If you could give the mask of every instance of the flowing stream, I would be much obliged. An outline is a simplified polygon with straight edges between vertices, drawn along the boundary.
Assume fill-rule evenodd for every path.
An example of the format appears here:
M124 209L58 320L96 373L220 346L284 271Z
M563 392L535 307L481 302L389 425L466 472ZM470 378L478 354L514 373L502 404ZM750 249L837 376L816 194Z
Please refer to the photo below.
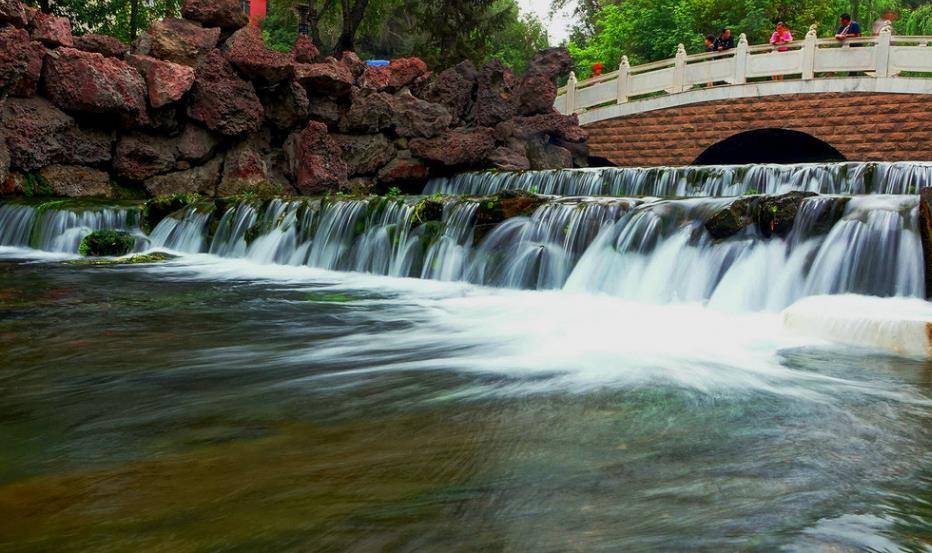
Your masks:
M306 199L197 203L170 215L149 230L142 205L10 200L0 206L0 551L566 551L928 551L932 538L932 364L925 359L889 356L860 346L855 338L833 344L784 327L779 311L807 296L807 325L825 309L927 318L916 186L930 183L926 164L836 164L815 166L590 171L467 176L431 185L431 197ZM725 238L713 239L706 224L744 192L822 191L801 201L791 227L778 235L751 223ZM75 253L87 233L110 227L134 233L138 251L168 250L180 256L162 263L86 265ZM495 198L480 196L515 186L552 195L522 215L493 219ZM701 193L683 194L685 183L702 181Z

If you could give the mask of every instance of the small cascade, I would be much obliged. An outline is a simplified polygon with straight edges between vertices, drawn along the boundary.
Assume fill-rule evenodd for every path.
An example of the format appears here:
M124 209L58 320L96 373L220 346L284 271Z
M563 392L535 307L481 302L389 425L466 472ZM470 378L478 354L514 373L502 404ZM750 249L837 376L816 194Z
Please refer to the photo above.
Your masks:
M473 232L476 215L479 205L478 201L463 200L448 203L444 206L441 221L441 232L431 244L429 235L422 239L428 241L429 247L423 262L423 268L420 272L421 278L449 281L459 280L463 278L465 268L470 258L473 245ZM421 239L420 235L415 239Z
M139 228L140 212L139 207L108 207L98 206L70 208L67 201L56 201L36 206L16 203L8 203L0 205L0 246L10 246L36 249L61 253L77 253L81 242L91 232L107 229L116 229L130 232L144 238ZM145 245L145 240L137 240L137 250Z
M516 173L465 173L450 177L432 179L426 186L424 194L469 195L489 195L510 189L565 196L596 196L719 197L752 194L778 194L791 191L807 191L825 194L917 194L920 187L932 185L932 163L899 162L895 163L848 163L814 164L668 167L650 168L602 168L575 170L531 171Z
M153 230L149 237L149 247L187 253L200 253L205 251L207 226L212 214L212 210L204 206L193 206L184 209L180 212L164 218Z

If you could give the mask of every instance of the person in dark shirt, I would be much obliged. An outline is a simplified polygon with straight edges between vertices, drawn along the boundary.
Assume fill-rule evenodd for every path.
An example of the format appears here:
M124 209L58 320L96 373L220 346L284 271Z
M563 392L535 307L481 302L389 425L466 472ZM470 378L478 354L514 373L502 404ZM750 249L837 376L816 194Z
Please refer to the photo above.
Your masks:
M714 35L710 34L705 37L705 52L712 52L716 51L715 43L716 39Z
M723 51L735 48L735 42L730 29L728 28L723 28L721 34L715 42L714 47L715 51Z
M846 13L841 15L840 20L840 25L836 34L835 37L838 41L844 41L851 38L857 38L861 36L861 30L860 26L856 21L852 21L851 16Z

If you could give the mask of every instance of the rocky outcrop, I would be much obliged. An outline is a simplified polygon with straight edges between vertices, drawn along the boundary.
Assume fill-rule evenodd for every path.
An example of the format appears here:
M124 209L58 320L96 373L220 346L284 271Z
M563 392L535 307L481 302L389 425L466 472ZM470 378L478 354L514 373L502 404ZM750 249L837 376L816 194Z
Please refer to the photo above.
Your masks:
M267 49L258 26L248 25L238 0L184 0L181 18L154 21L130 47L111 37L92 34L73 37L67 19L43 14L17 0L0 0L0 94L3 98L0 149L0 195L28 187L45 172L55 194L109 194L110 185L152 195L169 193L234 194L253 192L317 193L344 190L384 190L393 185L418 192L429 177L469 169L521 170L586 164L586 137L575 118L557 114L546 99L569 66L565 49L549 49L536 56L527 74L517 78L497 60L478 69L467 61L434 74L420 58L394 59L386 67L370 67L351 51L324 59L308 37L299 37L290 53ZM80 177L89 183L82 189L75 184Z
M763 237L786 237L792 230L802 203L807 199L818 195L812 192L801 192L795 191L779 195L753 196L742 197L728 202L714 212L705 222L705 228L714 239L719 240L731 237L752 226ZM849 198L839 198L824 199L821 208L809 232L818 233L828 232L843 215L845 206Z

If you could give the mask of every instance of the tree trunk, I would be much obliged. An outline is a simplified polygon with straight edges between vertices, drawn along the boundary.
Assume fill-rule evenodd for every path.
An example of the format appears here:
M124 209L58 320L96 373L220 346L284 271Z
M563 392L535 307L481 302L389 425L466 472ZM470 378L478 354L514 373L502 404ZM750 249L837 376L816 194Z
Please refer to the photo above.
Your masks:
M138 27L139 23L138 19L139 15L139 0L131 0L130 21L130 37L131 41L136 39L138 32Z
M355 38L359 27L365 15L369 0L356 0L352 7L349 0L341 0L342 14L342 31L334 50L336 54L355 50Z
M50 14L52 11L50 3L50 0L39 0L39 6L42 13Z

